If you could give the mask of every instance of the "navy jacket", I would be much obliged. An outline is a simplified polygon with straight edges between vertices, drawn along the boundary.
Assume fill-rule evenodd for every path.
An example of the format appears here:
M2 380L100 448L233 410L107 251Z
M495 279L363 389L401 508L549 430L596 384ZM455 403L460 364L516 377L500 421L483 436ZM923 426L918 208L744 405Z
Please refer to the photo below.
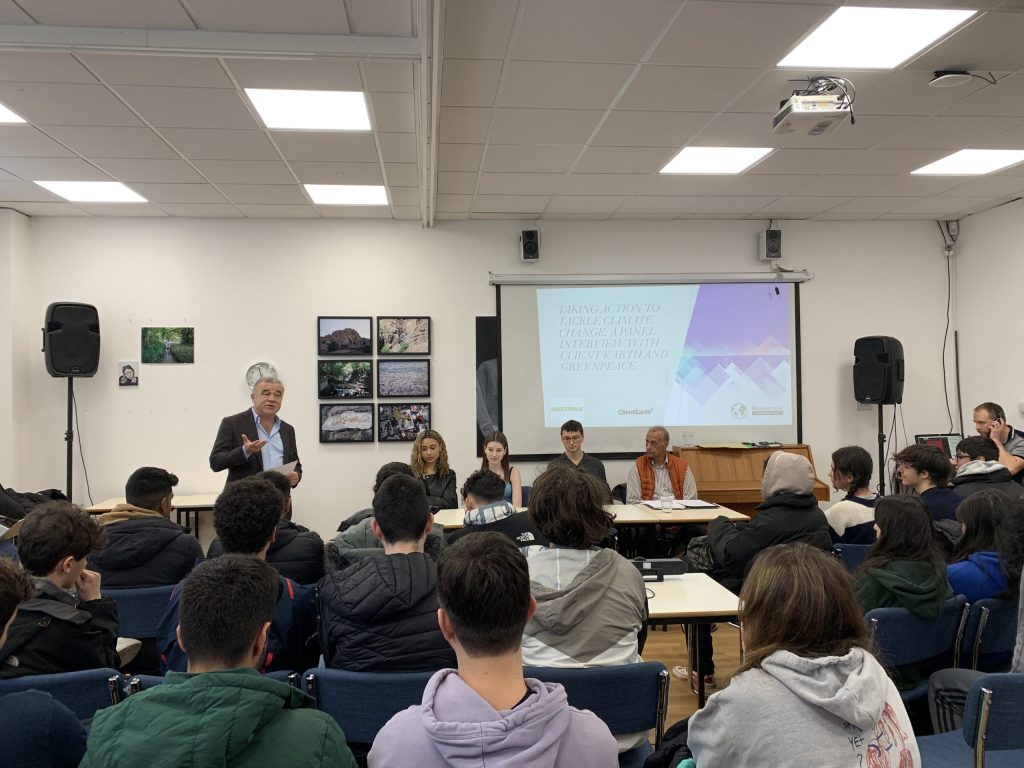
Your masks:
M91 554L89 559L90 567L102 574L102 586L113 588L135 588L172 585L181 581L204 555L197 539L173 522L157 515L153 515L106 524L107 542L104 548Z
M86 732L74 713L47 693L38 691L25 691L0 696L0 710L3 714L3 727L0 731L0 750L5 768L76 768L84 755L86 748Z
M282 520L277 524L275 541L271 544L266 556L266 561L276 569L281 576L288 578L302 585L314 585L324 576L324 543L317 533L287 520ZM208 550L208 558L214 558L225 554L218 537L212 541Z

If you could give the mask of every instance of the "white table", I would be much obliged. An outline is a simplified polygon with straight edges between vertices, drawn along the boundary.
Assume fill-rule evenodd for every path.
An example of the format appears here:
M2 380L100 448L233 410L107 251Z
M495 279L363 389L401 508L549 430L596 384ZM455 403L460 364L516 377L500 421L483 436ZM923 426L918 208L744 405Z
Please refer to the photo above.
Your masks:
M663 524L672 525L692 523L706 523L720 516L724 516L733 521L748 521L749 517L725 507L720 507L662 511L658 509L652 509L643 505L629 504L631 505L606 505L605 509L613 515L617 525L648 525ZM464 509L444 509L434 513L434 523L446 529L457 529L463 527ZM527 509L523 507L520 511Z
M195 534L191 521L193 513L198 524L198 514L203 511L212 511L215 502L220 492L210 492L197 494L179 495L173 496L173 506L176 516L176 522L182 526L182 516L184 512L185 527L192 529ZM100 514L111 511L116 505L127 503L124 497L109 498L85 509L91 514Z

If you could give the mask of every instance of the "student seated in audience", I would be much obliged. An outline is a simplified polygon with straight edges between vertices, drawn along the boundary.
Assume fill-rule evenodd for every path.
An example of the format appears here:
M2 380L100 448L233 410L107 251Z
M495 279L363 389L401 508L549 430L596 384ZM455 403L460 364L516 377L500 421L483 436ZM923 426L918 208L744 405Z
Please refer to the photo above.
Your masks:
M564 449L563 453L556 457L552 462L565 463L595 476L607 485L607 479L604 465L600 460L582 451L585 438L583 425L578 420L569 420L560 426L560 437Z
M765 766L814 766L818 768L862 768L866 766L921 766L915 735L899 693L871 652L871 638L849 578L838 561L819 549L800 543L770 547L756 557L741 591L741 629L745 651L743 662L727 689L715 694L689 721L687 743L699 768L761 768Z
M283 503L281 494L264 479L255 476L228 483L214 503L214 527L226 554L246 555L264 561L267 550L273 542ZM304 670L318 664L319 649L316 639L315 589L305 588L283 576L279 576L278 598L267 641L265 657L258 666L261 672L281 670ZM187 665L186 653L179 644L176 629L179 622L179 604L181 593L180 587L173 592L167 609L159 625L157 639L162 669L183 672Z
M964 439L957 445L955 460L955 475L952 480L954 492L962 499L983 490L998 490L1013 499L1020 499L1024 490L1021 485L1013 480L1008 469L998 461L999 452L996 443L987 437L973 436Z
M0 710L3 714L3 726L0 730L0 750L5 768L76 768L85 752L86 734L74 713L47 693L39 691L24 691L0 696ZM19 603L31 599L35 594L35 589L29 576L10 560L0 558L0 647L6 642L7 632L14 619Z
M508 535L527 555L529 547L538 546L547 547L548 541L535 526L527 512L518 512L514 506L504 498L505 484L499 476L488 470L478 470L468 477L461 490L466 510L463 522L464 527L449 534L447 539L451 543L468 534L481 531L494 531Z
M63 501L52 501L40 505L26 516L19 533L18 550L22 565L34 577L35 597L23 602L9 630L6 642L0 650L0 678L6 678L121 666L117 650L118 622L117 607L112 599L101 597L101 575L86 569L88 555L104 545L105 530L79 507Z
M485 434L483 444L483 458L480 470L488 470L502 478L504 483L503 494L503 499L516 507L523 506L522 480L520 471L517 467L511 466L507 438L503 433L496 431Z
M266 554L266 561L283 576L303 585L313 585L324 575L324 543L317 533L291 521L291 485L286 475L274 471L267 471L257 475L275 487L284 499L281 515L276 527L275 538ZM208 552L208 558L218 557L225 552L219 539L215 538L211 543Z
M527 624L523 640L523 659L529 665L561 667L611 666L641 661L640 655L646 635L646 589L638 569L614 550L598 546L608 537L613 517L602 507L607 495L606 486L593 476L557 463L536 478L530 497L529 516L550 543L549 548L532 548L528 560L532 591L538 608ZM626 751L645 741L644 733L618 737L620 749Z
M899 479L902 485L915 491L920 497L935 522L955 519L955 510L961 499L948 485L952 472L952 466L946 455L937 447L925 444L913 444L895 454L894 458L897 463Z
M394 474L405 474L409 476L414 476L411 467L405 462L388 462L380 467L376 475L372 491L375 494L384 480ZM372 501L371 506L352 514L338 525L338 533L343 532L356 524L373 516Z
M98 521L106 529L106 545L90 555L90 567L101 574L104 584L109 588L135 588L171 585L179 583L204 556L197 539L168 518L172 510L173 489L179 479L164 469L153 467L142 467L131 474L125 486L126 503L118 504L109 512L99 516Z
M130 696L125 702L98 712L91 727L83 768L134 766L223 766L230 768L273 766L319 766L335 768L354 768L354 761L339 727L330 716L314 709L314 701L300 690L257 673L267 648L280 588L280 575L260 558L238 555L226 555L199 565L182 583L177 639L187 653L187 673L168 672L163 684Z
M410 466L416 478L421 479L429 501L431 513L442 509L453 509L458 507L457 486L456 474L449 466L446 445L442 436L436 430L428 429L417 434L411 450Z
M1016 589L1024 561L1024 524L1021 502L1011 500L998 491L981 491L966 498L957 509L957 518L963 527L963 534L947 569L948 578L954 594L963 594L971 604L981 599L996 597L1016 599Z
M378 733L368 759L369 768L439 768L464 765L614 768L618 763L618 748L606 725L592 713L569 707L563 686L523 677L522 639L525 625L536 609L526 559L507 536L490 531L468 536L445 550L438 565L439 624L458 659L458 668L438 671L427 684L421 703L395 715Z
M845 497L825 511L833 543L848 544L872 544L875 538L873 509L878 496L869 489L874 464L870 454L860 446L848 446L837 449L832 455L832 465L829 476L833 487L837 490L845 492Z
M424 542L433 520L421 481L411 477L397 475L384 480L374 498L373 534L384 544L380 554L363 558L343 569L327 574L318 585L320 607L322 647L325 661L329 667L360 671L385 671L389 672L434 670L454 664L454 654L438 627L436 583L437 566L435 560L424 553Z
M735 523L721 515L709 524L706 540L694 539L687 551L686 559L694 571L707 571L711 577L733 592L739 591L750 563L764 549L777 544L800 541L827 551L831 546L830 527L813 494L814 469L805 457L775 450L765 463L761 485L762 502L757 508L758 514L746 523ZM700 625L688 638L690 660L694 658L696 651L695 635L701 632L701 664L706 688L715 688L712 634L708 625ZM698 682L695 669L676 667L671 672L679 679L688 679L695 690Z
M973 414L973 423L979 435L988 437L996 443L998 450L998 461L1006 466L1015 482L1021 482L1024 477L1024 435L1008 424L1004 409L998 404L986 401L975 408Z

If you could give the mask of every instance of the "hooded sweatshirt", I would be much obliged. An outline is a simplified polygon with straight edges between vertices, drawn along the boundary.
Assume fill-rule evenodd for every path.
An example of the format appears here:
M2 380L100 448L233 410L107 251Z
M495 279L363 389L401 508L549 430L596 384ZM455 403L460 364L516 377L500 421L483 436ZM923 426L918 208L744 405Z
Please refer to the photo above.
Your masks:
M949 582L954 593L964 595L970 604L982 599L1002 596L1008 586L1008 581L1000 566L999 554L994 551L984 551L971 554L965 560L948 565L947 570Z
M511 709L496 710L460 678L456 670L446 668L433 675L425 688L421 705L411 707L393 717L380 731L369 754L368 768L400 768L407 766L418 768L508 768L523 766L534 768L613 768L618 765L618 748L606 725L592 713L569 707L563 686L527 678L525 682L530 692L527 698Z
M856 579L856 590L865 612L881 607L905 607L922 619L933 619L938 616L945 601L954 594L947 579L946 570L941 563L937 565L927 561L909 560L893 560L881 568L870 568Z
M694 714L689 721L688 744L699 768L763 768L767 766L813 766L817 768L859 768L874 765L920 768L921 762L913 730L897 689L872 655L859 647L840 657L803 658L786 651L777 651L765 659L759 669L746 670L733 678L728 688L710 697L705 708Z
M1020 499L1024 489L1013 480L1008 469L1002 464L997 461L976 460L964 464L957 472L952 481L953 485L953 491L962 499L983 490L997 490L1002 492L1012 499Z
M168 673L163 684L133 695L115 707L100 710L93 721L82 768L142 765L152 768L188 766L192 768L244 768L270 766L352 768L356 766L340 729L329 715L314 709L313 698L285 683L262 677L252 669L236 669L198 674Z

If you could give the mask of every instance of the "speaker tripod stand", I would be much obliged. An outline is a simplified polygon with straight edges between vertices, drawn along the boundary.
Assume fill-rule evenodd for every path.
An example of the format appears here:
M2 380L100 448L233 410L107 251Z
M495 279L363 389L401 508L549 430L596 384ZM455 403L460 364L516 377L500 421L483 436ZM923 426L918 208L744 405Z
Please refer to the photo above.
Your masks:
M67 426L64 439L66 443L66 494L69 500L73 499L72 491L73 477L73 455L74 433L73 425L74 405L73 377L67 377Z
M885 405L878 403L878 432L877 437L878 443L878 447L879 497L885 496L885 451L886 435L884 429L883 409Z

